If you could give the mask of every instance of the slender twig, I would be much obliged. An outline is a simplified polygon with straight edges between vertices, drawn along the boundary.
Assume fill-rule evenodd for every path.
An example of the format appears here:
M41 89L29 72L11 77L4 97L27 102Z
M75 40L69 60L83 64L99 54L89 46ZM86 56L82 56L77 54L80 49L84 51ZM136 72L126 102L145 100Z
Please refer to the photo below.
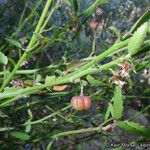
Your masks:
M94 35L92 45L92 51L90 55L91 56L95 53L96 47L96 34L97 34L95 30L94 31Z
M68 75L66 75L66 77L71 76L80 72L86 69L87 69L93 65L97 62L104 58L112 53L113 53L119 49L127 45L130 39L127 39L127 40L117 43L116 43L111 47L107 50L95 57L93 57L95 58L80 68L80 70L78 70Z
M0 132L5 131L15 130L14 129L13 127L6 127L4 128L0 128Z
M1 87L0 92L2 92L7 84L8 84L13 77L17 70L18 70L20 66L28 55L28 54L34 45L36 41L36 37L34 33L30 41L28 47L27 45L27 49L19 60L17 64L11 73L8 77L3 83ZM41 16L39 21L35 30L35 33L38 33L39 32L41 27L43 23L49 8L52 0L47 0L47 2Z
M49 21L52 15L57 8L58 10L58 8L60 4L60 0L58 0L56 4L55 5L48 14L48 15L43 24L41 28L40 29L39 33L42 33Z
M56 115L68 122L72 122L72 121L68 119L62 115L61 116L60 112L57 112ZM45 107L49 110L53 112L54 114L55 112L55 111L47 105Z
M93 128L89 128L85 129L77 130L68 131L56 134L50 137L52 138L56 138L62 136L66 136L76 134L88 132L100 131L100 127L97 127Z
M12 38L20 32L20 31L24 26L32 17L41 3L42 3L43 0L39 0L35 7L33 8L29 16L26 18L24 20L20 25L16 31L16 32L13 33L11 37Z
M62 136L66 136L75 134L84 133L98 131L102 131L100 132L104 131L103 128L104 125L109 122L113 120L113 118L111 118L101 124L97 127L84 129L76 130L68 131L56 134L50 137L52 138L56 138ZM113 123L112 125L114 125Z
M97 68L90 68L86 70L84 70L80 72L79 73L67 78L64 76L65 77L60 77L53 81L49 83L44 84L32 87L28 87L19 91L15 93L13 93L13 95L4 94L0 95L0 99L8 98L14 96L22 96L22 94L24 95L31 93L29 94L35 93L35 92L45 88L54 86L55 85L67 83L72 82L77 79L88 74L95 74L103 70L106 70L124 61L125 60L130 58L130 55L125 55L127 56L121 57L109 63L103 65ZM0 107L4 106L4 104L8 104L7 99L5 102L0 105ZM9 101L10 103L10 100Z
M64 111L70 108L71 106L70 105L65 107L64 108L49 115L45 117L35 121L25 123L20 126L24 126L31 125L41 123L46 120L58 114L59 112Z

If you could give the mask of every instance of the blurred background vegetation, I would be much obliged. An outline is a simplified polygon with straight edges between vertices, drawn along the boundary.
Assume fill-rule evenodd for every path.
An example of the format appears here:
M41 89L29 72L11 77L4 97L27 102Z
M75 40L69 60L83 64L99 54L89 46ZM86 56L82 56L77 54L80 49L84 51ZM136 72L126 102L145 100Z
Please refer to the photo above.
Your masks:
M71 35L65 37L66 42L63 44L59 44L54 48L48 49L50 50L46 50L51 53L51 57L53 58L53 61L57 61L66 51L69 51L68 54L70 57L70 54L74 56L68 58L76 58L80 59L87 56L90 52L93 37L93 33L89 25L92 19L97 19L101 24L101 31L98 37L97 41L97 45L96 52L97 54L111 45L116 38L108 27L113 26L117 27L122 33L126 33L142 14L150 9L149 0L118 0L113 0L106 5L99 6L103 9L103 15L99 16L95 11L92 15L86 22L82 27L82 29L77 38L70 43L69 41L71 37ZM28 16L35 5L39 1L33 0L32 1L26 0L1 0L0 11L1 16L0 25L1 26L0 33L0 38L2 43L4 38L4 37L12 35L16 30L18 26L22 12L25 11L25 16ZM53 16L49 22L48 26L51 27L52 25L61 27L65 24L69 23L73 20L69 14L68 7L65 3L63 6L58 9L53 15ZM24 27L16 38L19 38L23 36L27 36L31 35L36 25L36 22L39 18L42 10L44 6L44 3L42 3L35 13L35 17L25 24L25 29ZM76 15L82 12L92 4L93 4L94 0L80 0L79 5L78 12L74 12ZM49 34L53 34L50 31ZM56 51L57 48L60 51Z

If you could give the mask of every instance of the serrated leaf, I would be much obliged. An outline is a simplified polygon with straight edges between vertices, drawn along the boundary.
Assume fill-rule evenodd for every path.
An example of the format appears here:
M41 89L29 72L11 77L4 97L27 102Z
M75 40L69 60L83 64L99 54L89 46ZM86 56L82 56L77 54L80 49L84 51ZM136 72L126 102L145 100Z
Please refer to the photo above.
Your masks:
M21 43L13 39L6 38L6 39L8 42L9 43L12 45L13 45L21 49L22 47Z
M116 86L115 88L113 100L114 104L114 117L117 119L121 118L123 110L123 98L121 88L120 86Z
M110 112L110 107L108 105L108 107L105 114L104 121L105 121L109 118L111 111Z
M23 89L19 87L13 87L9 88L5 88L5 91L2 93L0 93L0 99L2 99L15 96L16 94L17 96L17 92L19 94Z
M98 86L102 83L100 82L90 75L87 75L86 79L87 79L89 83L93 86Z
M64 1L67 5L71 6L70 0L64 0Z
M148 23L148 27L147 32L150 33L150 20Z
M121 121L117 122L117 125L122 128L134 134L146 137L150 137L150 129L149 128L145 128L145 127L137 123L126 120L127 121Z
M78 11L78 1L77 0L73 0L73 7L76 12Z
M128 46L128 51L131 55L136 54L139 50L144 41L145 38L147 33L148 27L148 23L147 22L145 23L140 27L136 30L138 31L135 31L133 35L129 41Z
M46 76L45 83L46 84L50 84L55 81L55 78L57 77L53 76Z
M21 140L26 141L30 139L30 136L27 134L23 132L21 132L13 131L9 133L10 135L16 138Z
M1 51L0 53L0 64L2 64L7 65L8 61L7 55L6 57Z
M112 116L114 117L114 107L112 103L111 102L107 105L109 105L109 108ZM113 99L112 100L113 102Z

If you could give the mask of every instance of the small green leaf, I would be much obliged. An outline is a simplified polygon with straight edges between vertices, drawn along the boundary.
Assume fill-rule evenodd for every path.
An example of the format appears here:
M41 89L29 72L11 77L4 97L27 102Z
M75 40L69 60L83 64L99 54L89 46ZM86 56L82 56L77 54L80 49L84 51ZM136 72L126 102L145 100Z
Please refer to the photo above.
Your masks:
M55 78L57 77L53 76L46 76L45 83L46 84L50 84L55 81Z
M21 132L13 131L9 133L10 135L16 138L21 140L26 141L30 139L30 136L27 134L23 132Z
M40 82L42 78L40 74L37 74L37 75L34 82Z
M112 103L111 102L107 105L109 105L109 108L112 116L114 117L114 107ZM114 99L110 100L113 101L113 100Z
M6 57L1 51L0 53L0 64L2 64L7 65L8 61L7 55Z
M100 86L102 83L101 82L97 80L93 77L91 75L87 75L86 79L87 79L89 83L93 86Z
M31 131L32 127L30 124L26 126L26 132L29 133Z
M114 104L114 117L117 119L121 118L123 110L123 95L122 97L121 87L120 86L116 86L115 88L113 100Z
M12 45L13 45L21 49L22 47L21 43L13 39L6 38L6 39L8 42L9 43Z
M117 125L122 128L134 134L146 137L150 137L150 129L148 128L143 127L145 126L140 125L137 123L128 121L128 120L124 121L121 121L117 122Z
M150 88L148 88L144 90L143 95L149 95L150 91Z
M104 121L105 121L109 118L111 111L109 105L108 107L105 114Z
M82 87L83 86L87 86L88 84L88 82L84 80L81 80Z
M78 10L78 1L77 0L73 0L73 6L75 11L77 12Z
M55 73L58 73L61 77L63 74L63 72L61 70L57 69L56 68Z
M52 144L54 143L51 142L47 145L46 150L51 150Z
M15 96L16 94L17 96L17 92L19 94L23 89L19 87L13 87L9 88L5 88L5 91L2 93L0 93L0 99L2 99Z
M149 35L150 31L150 20L149 18L148 25L148 29L147 30L149 31L147 31ZM149 17L150 17L150 16L149 15Z
M135 31L128 44L128 52L132 54L130 55L136 54L139 50L144 41L144 39L146 36L148 28L148 23L147 22L145 23L138 28L137 31Z

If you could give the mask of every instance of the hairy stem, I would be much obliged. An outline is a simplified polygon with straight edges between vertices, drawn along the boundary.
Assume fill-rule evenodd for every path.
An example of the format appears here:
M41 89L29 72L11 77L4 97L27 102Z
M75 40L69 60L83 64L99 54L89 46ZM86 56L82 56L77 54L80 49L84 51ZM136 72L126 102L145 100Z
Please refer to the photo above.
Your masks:
M56 134L50 137L52 138L56 138L62 136L66 136L76 134L88 132L100 131L100 127L96 127L94 128L90 128L78 130L74 130L60 133Z
M65 76L68 77L74 75L82 71L87 69L93 65L97 62L104 58L112 53L113 53L119 49L127 45L129 41L129 39L126 40L118 43L116 43L110 48L97 56L92 60L80 68L80 70L74 71L74 72L67 75Z
M4 94L0 95L0 99L9 98L13 96L18 96L22 95L31 94L48 87L51 87L55 85L61 84L68 83L72 82L77 79L88 74L94 74L99 72L103 70L106 70L124 61L125 60L129 59L130 57L130 55L125 55L127 56L121 57L115 60L110 62L110 63L105 64L97 68L90 68L86 70L84 70L82 71L77 74L73 75L72 76L67 78L64 76L65 77L60 77L50 83L48 83L32 87L28 87L17 92L18 93L13 93L13 95L7 94L6 95ZM12 102L11 99L6 101L0 105L0 107L4 106L5 105L9 103L7 102ZM14 102L14 98L12 98L12 99Z

